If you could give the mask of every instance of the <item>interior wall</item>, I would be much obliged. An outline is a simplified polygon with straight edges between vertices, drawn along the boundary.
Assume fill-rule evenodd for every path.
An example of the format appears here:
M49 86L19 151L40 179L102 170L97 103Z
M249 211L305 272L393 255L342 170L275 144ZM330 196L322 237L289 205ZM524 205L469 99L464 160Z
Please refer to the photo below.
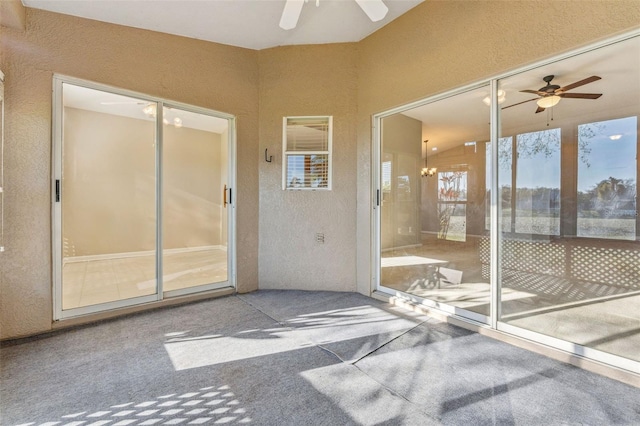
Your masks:
M24 30L26 22L26 8L22 4L21 0L2 0L0 3L0 25L20 30Z
M163 182L164 193L163 204L164 213L163 220L163 249L177 249L210 246L226 245L226 241L222 241L221 226L227 212L223 207L223 186L226 182L226 175L222 174L223 164L226 172L226 151L223 158L221 134L183 127L178 128L170 125L165 125L163 131L163 161L164 165Z
M155 250L156 212L155 122L74 108L64 107L63 177L62 181L63 205L63 257L105 255ZM179 249L196 247L226 245L226 211L223 206L222 188L227 182L227 130L224 135L196 129L166 125L163 130L163 228L163 249ZM224 136L224 146L220 143Z
M424 2L359 43L358 77L357 168L357 289L364 294L370 294L372 274L371 255L371 214L374 199L371 189L371 116L376 113L487 78L638 27L640 11L635 0L611 2L590 1L568 2L547 0L510 2L496 1L470 1Z
M383 118L382 129L382 153L391 155L391 187L388 194L383 188L381 196L381 249L383 250L420 243L420 233L419 210L421 203L420 178L415 165L422 165L422 122L401 114L396 114ZM398 175L408 176L411 190L413 194L412 200L400 200L398 193ZM407 165L412 165L411 170L406 170Z
M64 114L63 178L61 182L64 257L110 254L150 250L155 249L155 127L154 122L65 107Z
M0 339L50 331L52 314L51 235L51 93L53 73L59 73L237 115L237 233L238 292L257 289L259 267L261 288L294 288L340 290L356 290L368 295L371 290L371 115L403 104L545 58L637 26L640 18L637 0L564 2L550 1L461 1L425 2L357 44L281 47L258 52L26 8L26 29L0 27L0 67L6 74L5 161L5 228L6 250L0 257ZM319 114L334 115L333 191L282 191L282 116ZM315 233L325 232L325 245L315 243ZM274 158L271 164L263 161L265 147Z
M237 162L238 166L237 187L234 196L237 202L237 288L240 293L257 289L258 219L258 52L249 50L26 8L26 30L0 27L0 68L5 74L5 239L6 251L0 255L2 278L0 285L0 338L17 337L51 330L52 324L51 177L51 123L53 74L58 73L232 114L237 117Z
M260 51L260 232L259 265L261 289L292 289L346 291L355 291L356 249L355 237L356 155L356 134L355 130L357 87L357 46L352 43L323 45L282 47ZM282 122L284 116L306 116L311 115L333 115L332 190L282 190L283 159L282 154ZM316 233L324 233L324 245L316 242ZM271 163L263 160L265 148L273 158Z

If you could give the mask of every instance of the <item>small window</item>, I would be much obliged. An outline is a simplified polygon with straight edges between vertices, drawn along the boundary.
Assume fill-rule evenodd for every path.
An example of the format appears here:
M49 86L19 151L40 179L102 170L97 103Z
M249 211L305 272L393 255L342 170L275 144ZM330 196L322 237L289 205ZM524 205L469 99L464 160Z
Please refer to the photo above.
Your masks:
M321 117L285 117L283 121L283 189L308 189L313 190L320 189L331 190L331 155L332 133L332 116L323 116Z

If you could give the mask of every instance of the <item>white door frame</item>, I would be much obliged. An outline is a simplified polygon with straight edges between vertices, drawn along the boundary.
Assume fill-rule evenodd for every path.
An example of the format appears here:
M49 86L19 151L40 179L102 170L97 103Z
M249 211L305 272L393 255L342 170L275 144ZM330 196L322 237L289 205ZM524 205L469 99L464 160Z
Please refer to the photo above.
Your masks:
M54 73L53 80L52 135L53 142L51 191L52 202L53 320L60 320L147 303L160 301L167 298L228 287L236 288L236 231L235 227L236 213L235 191L236 177L236 119L233 115L213 110L172 101L136 92ZM155 144L156 202L156 276L157 292L150 295L65 310L62 309L62 204L61 200L63 129L63 84L69 84L135 98L157 104L157 116L162 117L162 107L167 106L228 120L228 168L227 241L227 281L167 292L163 292L162 279L162 138L163 125L162 120L156 120Z

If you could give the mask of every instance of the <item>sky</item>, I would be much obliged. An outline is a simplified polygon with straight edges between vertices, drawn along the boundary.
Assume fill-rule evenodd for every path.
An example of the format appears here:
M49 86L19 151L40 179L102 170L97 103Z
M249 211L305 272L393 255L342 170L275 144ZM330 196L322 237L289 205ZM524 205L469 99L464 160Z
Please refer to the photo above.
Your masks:
M637 136L637 117L631 117L601 122L603 126L602 132L592 139L587 146L592 150L588 156L589 167L584 161L578 161L578 190L583 192L590 189L602 180L612 177L619 179L631 179L636 180ZM613 135L621 135L620 139L616 140L609 139Z
M594 137L590 138L586 144L590 152L586 153L584 160L578 159L578 191L585 192L591 189L598 183L613 176L618 179L632 179L636 182L637 134L637 117L626 118L611 120L597 123L593 128L598 130ZM518 158L517 186L530 188L543 187L560 188L560 152L558 148L548 156L542 153L526 158ZM510 164L503 164L500 168L500 185L511 185ZM610 137L616 135L620 135L619 139L613 141ZM487 183L490 179L490 171L487 167Z

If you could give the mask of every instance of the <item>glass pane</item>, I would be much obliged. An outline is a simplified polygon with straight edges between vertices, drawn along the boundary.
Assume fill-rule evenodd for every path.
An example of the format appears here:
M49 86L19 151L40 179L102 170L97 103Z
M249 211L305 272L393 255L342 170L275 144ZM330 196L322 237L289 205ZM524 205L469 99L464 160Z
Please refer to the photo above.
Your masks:
M329 151L329 137L330 133L329 122L329 117L321 117L319 118L287 118L286 138L287 144L286 151Z
M545 335L640 362L640 245L636 199L638 132L637 118L640 113L640 37L628 40L519 74L499 82L509 101L501 113L501 136L516 138L517 156L511 160L507 173L516 175L516 196L502 201L501 207L516 209L516 231L500 233L501 305L501 321ZM558 93L556 105L540 105L536 99L536 91L550 94L539 97L547 99Z
M489 240L485 227L486 183L485 142L489 137L489 108L483 100L490 93L488 87L461 94L382 119L381 186L382 190L381 217L381 286L462 309L465 314L481 321L489 317L490 289L488 272Z
M559 128L520 134L516 135L517 157L516 169L515 232L522 233L552 235L559 235L560 187L560 141L561 133Z
M227 281L227 208L225 201L224 191L227 184L228 168L228 120L174 108L164 107L163 114L163 291L171 291Z
M309 188L328 188L328 175L329 158L328 154L320 154L290 155L286 155L286 168L287 172L286 181L286 188L292 189Z
M636 196L637 192L636 173L637 143L637 116L578 125L578 203L577 236L617 239L636 240Z
M454 241L466 241L466 204L456 203L459 201L466 201L467 195L467 172L438 172L438 217L439 223L438 238Z
M501 202L501 229L506 232L511 232L513 222L512 215L516 212L511 209L512 187L512 177L511 170L513 138L509 137L499 138L498 164L499 170L498 169L499 189L500 193L499 198ZM487 189L486 200L485 225L486 231L490 230L490 213L491 191L491 142L486 142L486 172L485 185Z
M156 182L155 151L155 118L142 110L151 107L155 112L155 105L142 100L76 86L64 83L63 88L63 115L64 121L61 194L62 210L63 267L62 272L62 308L68 309L127 299L156 293L155 247L156 243Z

